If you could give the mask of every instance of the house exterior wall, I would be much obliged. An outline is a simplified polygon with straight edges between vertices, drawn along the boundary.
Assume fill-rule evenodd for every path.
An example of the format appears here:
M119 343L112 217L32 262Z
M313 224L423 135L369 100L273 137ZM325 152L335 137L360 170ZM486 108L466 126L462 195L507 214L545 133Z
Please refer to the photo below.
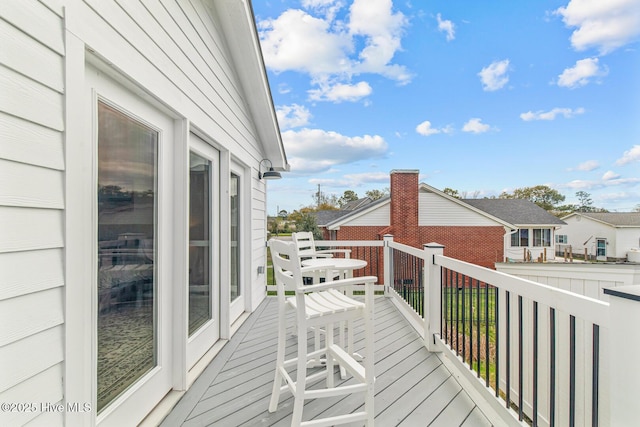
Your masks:
M632 248L640 248L640 227L621 227L616 229L615 246L615 257L619 259L625 258L627 256L627 252Z
M419 225L422 226L487 226L495 226L496 223L490 219L477 213L470 209L460 205L433 193L419 192Z
M0 86L3 92L0 101L0 300L0 402L61 402L63 398L62 378L64 358L64 185L65 173L64 150L64 46L62 26L62 11L58 8L50 9L44 3L11 1L2 3L0 24ZM0 425L21 425L35 418L43 425L60 425L63 414L52 413L4 412L0 413Z
M167 0L162 7L148 7L139 2L121 2L98 0L74 1L5 1L0 9L0 88L0 237L0 392L1 402L95 403L92 364L95 324L91 286L95 286L94 249L95 155L86 75L92 66L131 92L164 110L175 122L175 135L171 135L176 176L187 171L189 133L196 132L219 150L223 173L229 173L231 160L242 166L244 227L243 244L246 249L243 273L246 310L253 310L265 296L264 277L256 267L265 265L266 185L257 179L259 161L267 156L244 85L239 79L238 60L248 52L232 55L238 48L223 31L231 3ZM74 414L39 410L31 412L0 412L0 425L94 425L97 421L95 411ZM175 218L189 214L179 184L171 192L176 198ZM186 371L176 385L184 388ZM171 272L180 286L180 272Z
M586 217L575 215L563 219L567 224L556 231L556 234L563 234L567 236L567 244L560 246L556 245L561 251L564 250L564 246L571 246L572 253L583 255L586 248L589 256L596 256L596 239L603 238L607 240L607 257L614 258L622 258L626 257L626 252L630 247L625 249L617 248L617 233L614 227Z
M418 170L393 170L391 174L391 201L340 226L335 232L335 236L325 235L325 239L334 238L338 240L381 240L385 234L392 234L396 242L419 248L428 243L434 242L444 245L444 255L452 257L493 269L495 263L504 260L504 227L474 211L436 194L419 191ZM378 212L389 212L388 221L383 222L384 217Z

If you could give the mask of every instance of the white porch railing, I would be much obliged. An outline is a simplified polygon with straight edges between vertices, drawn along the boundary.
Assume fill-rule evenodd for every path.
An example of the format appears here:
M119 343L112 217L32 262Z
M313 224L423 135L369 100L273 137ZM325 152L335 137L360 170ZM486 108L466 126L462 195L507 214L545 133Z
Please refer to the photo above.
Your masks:
M443 353L460 374L508 425L573 426L613 426L634 425L640 417L640 406L636 403L640 392L640 371L637 367L637 358L640 353L640 334L636 331L640 320L640 285L604 291L611 297L608 303L443 256L443 246L429 243L420 249L394 242L392 236L385 236L384 241L320 241L318 246L364 248L351 254L355 258L368 258L370 270L365 274L378 276L384 284L385 294L393 299L399 309L424 338L425 346L431 351Z

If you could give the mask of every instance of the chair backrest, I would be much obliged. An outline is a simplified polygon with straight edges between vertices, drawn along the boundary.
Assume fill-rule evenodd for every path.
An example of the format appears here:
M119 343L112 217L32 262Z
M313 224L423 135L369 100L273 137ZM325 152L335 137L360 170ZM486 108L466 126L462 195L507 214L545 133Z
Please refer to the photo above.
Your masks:
M268 243L270 249L278 295L279 298L284 298L285 291L294 291L303 286L303 281L299 256L295 243L275 239L271 239Z
M294 243L297 248L298 256L304 258L315 258L316 254L316 249L312 232L297 232L292 234L292 238Z

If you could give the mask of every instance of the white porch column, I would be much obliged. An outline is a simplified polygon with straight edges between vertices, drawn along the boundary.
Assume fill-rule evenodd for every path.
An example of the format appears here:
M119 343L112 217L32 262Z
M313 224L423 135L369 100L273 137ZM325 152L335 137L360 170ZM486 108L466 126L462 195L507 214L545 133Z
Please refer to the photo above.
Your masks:
M425 324L425 334L424 338L426 347L429 351L434 352L440 351L435 339L440 336L442 319L441 314L441 283L442 279L441 272L441 267L434 263L434 255L443 255L444 246L437 243L429 243L424 245L425 257L425 285L424 302L425 312L424 316Z
M609 327L610 365L610 426L616 426L637 425L640 415L640 407L637 402L640 395L640 369L638 369L638 358L640 354L640 335L637 330L640 323L640 285L635 285L612 288L604 289L604 293L610 296L610 323Z
M383 237L384 242L383 257L384 279L384 292L385 296L389 296L389 287L391 286L393 278L393 249L389 246L389 242L393 242L393 235L389 234L385 234Z

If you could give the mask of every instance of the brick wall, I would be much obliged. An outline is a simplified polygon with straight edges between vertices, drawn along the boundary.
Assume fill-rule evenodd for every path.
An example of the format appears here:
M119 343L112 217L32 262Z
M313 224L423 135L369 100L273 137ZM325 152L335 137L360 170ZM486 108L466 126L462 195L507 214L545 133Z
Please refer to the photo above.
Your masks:
M413 240L418 243L409 245L419 248L423 248L423 244L434 242L439 243L445 246L444 255L488 268L495 269L494 262L503 262L504 258L503 238L505 230L500 226L491 227L469 226L423 226L413 229ZM337 232L337 240L382 240L382 235L387 227L373 226L342 226ZM394 234L394 241L407 244L398 240Z

